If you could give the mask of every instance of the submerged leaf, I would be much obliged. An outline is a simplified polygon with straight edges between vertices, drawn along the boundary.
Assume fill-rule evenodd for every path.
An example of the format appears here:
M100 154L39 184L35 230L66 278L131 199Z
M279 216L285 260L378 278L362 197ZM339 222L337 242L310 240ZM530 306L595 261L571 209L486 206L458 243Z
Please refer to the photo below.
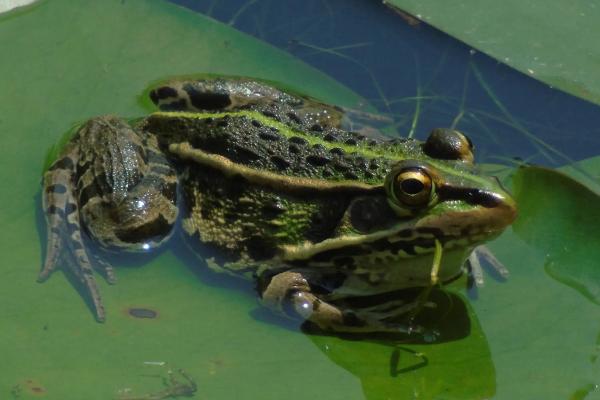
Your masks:
M489 346L475 313L460 295L447 291L433 290L430 300L436 305L436 309L425 309L422 321L427 327L435 327L435 331L439 334L436 341L431 343L416 343L413 337L394 339L385 337L378 340L372 337L359 341L349 341L334 337L312 336L312 341L330 359L360 379L366 399L450 399L454 400L491 398L496 392L496 373L491 357ZM461 280L455 289L465 283Z

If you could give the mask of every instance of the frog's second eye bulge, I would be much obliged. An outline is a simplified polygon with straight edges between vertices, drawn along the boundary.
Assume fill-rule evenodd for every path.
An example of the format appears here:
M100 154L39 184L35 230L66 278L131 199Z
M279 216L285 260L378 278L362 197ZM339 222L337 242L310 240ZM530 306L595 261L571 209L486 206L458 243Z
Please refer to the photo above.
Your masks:
M429 203L434 186L431 178L424 170L416 168L411 168L409 169L401 170L395 177L392 184L392 191L394 197L400 205L411 207L416 207L425 206Z
M425 154L435 159L458 160L473 164L474 156L474 146L468 136L456 130L437 128L432 131L423 146L423 150Z

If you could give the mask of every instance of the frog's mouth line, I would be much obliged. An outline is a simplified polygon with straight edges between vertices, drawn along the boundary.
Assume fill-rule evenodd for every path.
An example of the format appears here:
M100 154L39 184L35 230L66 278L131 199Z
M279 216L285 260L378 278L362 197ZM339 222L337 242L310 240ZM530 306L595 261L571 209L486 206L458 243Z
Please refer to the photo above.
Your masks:
M413 257L417 254L432 252L434 239L440 240L446 248L475 245L497 235L511 223L516 217L516 208L513 200L509 198L493 208L481 206L475 207L470 211L448 211L441 214L428 215L414 221L400 223L388 229L365 235L349 235L328 239L318 243L306 242L299 245L289 245L281 246L279 256L281 260L286 261L305 260L313 257L320 253L354 247L368 247L387 246L395 244L406 247L410 244L412 251L405 252L407 257Z

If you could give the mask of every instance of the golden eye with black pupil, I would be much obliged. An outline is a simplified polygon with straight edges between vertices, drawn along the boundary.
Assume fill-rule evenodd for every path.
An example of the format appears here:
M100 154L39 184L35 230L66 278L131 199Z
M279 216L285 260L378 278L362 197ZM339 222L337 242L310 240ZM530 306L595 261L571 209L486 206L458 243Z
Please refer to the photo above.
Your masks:
M424 206L429 203L434 186L432 179L424 170L417 168L408 168L400 171L395 177L392 184L393 195L400 204L410 207L415 207Z

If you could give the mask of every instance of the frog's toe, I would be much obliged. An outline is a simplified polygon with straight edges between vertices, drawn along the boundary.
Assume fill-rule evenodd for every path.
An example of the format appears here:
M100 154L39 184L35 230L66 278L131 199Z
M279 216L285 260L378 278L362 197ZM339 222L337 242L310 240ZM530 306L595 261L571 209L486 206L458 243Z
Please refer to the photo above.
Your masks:
M59 266L61 261L68 266L73 275L81 284L88 295L94 312L98 321L104 321L105 317L104 309L94 276L92 264L88 255L85 244L82 238L78 204L73 191L74 166L78 156L76 148L68 148L62 158L56 161L45 174L43 200L46 217L48 238L45 261L37 280L44 283ZM114 281L114 275L110 266L106 263L100 263L101 267L109 281Z
M104 308L94 274L94 268L83 242L81 238L81 234L79 229L75 229L71 234L67 243L66 255L68 259L66 263L73 274L84 288L88 296L97 321L102 323L105 319L105 313ZM109 266L109 270L112 271L112 267Z
M467 269L472 280L476 287L483 287L485 284L482 262L483 260L488 267L489 266L488 270L494 278L501 281L508 279L510 274L508 270L485 245L480 245L474 249L468 258L467 263Z
M60 235L48 228L48 236L45 261L41 271L39 272L37 280L39 282L45 282L50 276L57 268L58 262L60 258L61 250L61 242Z
M100 257L96 255L93 255L93 264L92 264L97 271L102 274L107 283L114 285L117 281L116 276L114 272L114 268L111 264L104 260Z

